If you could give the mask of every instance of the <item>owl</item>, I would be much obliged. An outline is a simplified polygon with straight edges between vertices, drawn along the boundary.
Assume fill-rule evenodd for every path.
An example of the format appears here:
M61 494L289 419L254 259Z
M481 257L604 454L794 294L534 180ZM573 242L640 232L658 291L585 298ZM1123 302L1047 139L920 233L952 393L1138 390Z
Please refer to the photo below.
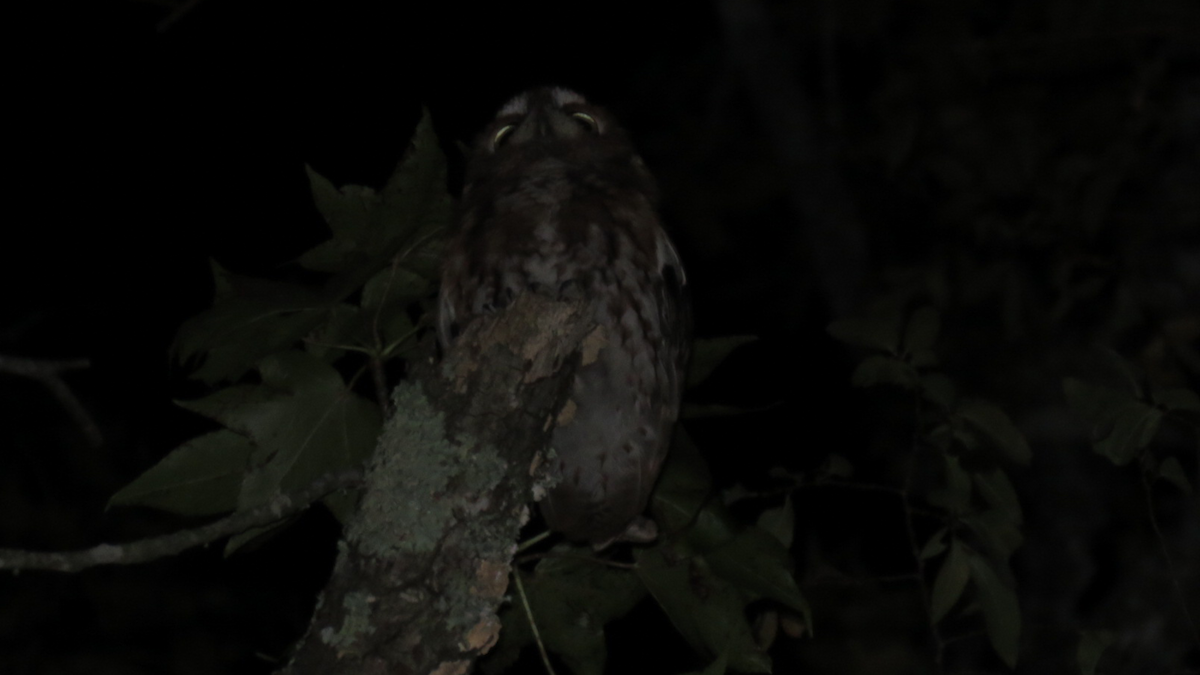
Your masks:
M641 516L665 458L680 405L690 328L687 279L675 248L659 221L655 183L623 130L608 112L564 88L537 88L507 101L470 151L456 230L445 257L438 309L438 335L443 348L448 348L463 328L476 318L501 309L521 294L534 293L557 300L584 300L605 341L596 359L580 366L575 375L568 405L574 414L562 415L552 435L549 472L556 482L539 504L550 529L600 549L616 540L649 541L655 537L654 523Z

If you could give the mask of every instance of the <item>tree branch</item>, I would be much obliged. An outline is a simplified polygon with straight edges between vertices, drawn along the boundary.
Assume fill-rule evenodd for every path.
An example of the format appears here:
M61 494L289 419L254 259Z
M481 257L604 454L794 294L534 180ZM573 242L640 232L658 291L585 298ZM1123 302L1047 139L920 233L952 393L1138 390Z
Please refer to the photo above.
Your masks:
M100 447L103 443L103 437L97 425L82 404L61 378L61 372L90 368L90 362L86 359L64 360L46 360L0 355L0 372L11 374L36 380L45 385L77 424L92 447Z
M528 505L556 417L569 392L582 340L594 328L585 305L521 296L508 309L470 324L440 364L415 364L412 379L400 385L393 394L395 414L387 422L365 478L366 489L358 512L349 523L333 575L323 593L309 629L284 674L462 674L497 641L501 623L495 614L504 598L520 528L528 519Z
M166 535L123 544L102 544L89 549L72 552L38 552L10 549L0 549L0 569L17 570L50 570L62 572L75 572L95 566L110 564L137 564L176 554L188 549L208 544L221 538L280 521L305 509L314 502L335 491L361 482L361 473L347 472L342 474L325 476L298 492L288 495L279 495L265 504L245 511L241 511L207 525Z

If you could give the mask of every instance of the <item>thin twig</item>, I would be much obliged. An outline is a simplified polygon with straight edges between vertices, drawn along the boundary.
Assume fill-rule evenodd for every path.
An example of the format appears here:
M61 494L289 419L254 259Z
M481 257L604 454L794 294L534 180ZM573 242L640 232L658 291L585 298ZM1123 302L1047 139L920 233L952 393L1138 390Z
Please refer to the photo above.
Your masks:
M914 511L910 504L910 492L916 465L916 458L920 448L921 397L917 394L914 398L914 425L912 449L908 457L903 487L901 491L901 502L904 508L906 532L916 566L922 604L929 622L931 638L934 648L935 673L944 673L944 663L945 642L934 619L931 603L931 592L926 579L926 569L925 562L921 555L921 547L917 540L914 522Z
M1200 632L1188 606L1185 594L1157 518L1154 507L1151 483L1147 471L1143 469L1141 473L1149 519L1159 545L1160 550L1167 566L1167 570L1175 590L1175 595L1193 635L1196 645L1200 648Z
M546 551L548 552L530 554L518 557L513 561L517 564L548 558L573 559L578 559L609 567L620 569L636 570L639 566L635 563L625 563L603 559L592 556L578 554L559 551Z
M314 502L335 491L361 483L361 473L356 471L323 476L305 488L290 494L277 496L263 505L235 513L217 521L196 528L122 544L102 544L89 549L70 552L39 552L11 549L0 549L0 568L17 571L38 569L65 572L74 572L100 565L142 563L177 554L188 549L208 544L218 539L279 521L305 509Z
M545 668L548 675L555 675L555 672L551 664L546 650L538 629L525 592L521 578L519 569L514 569L512 573L514 581L529 623L535 641L537 645Z
M0 372L33 379L44 385L62 406L80 429L91 447L99 447L103 445L104 439L99 427L83 405L61 378L62 373L74 370L86 369L90 367L90 361L86 359L60 360L48 360L0 355Z
M157 32L162 33L169 29L178 21L200 4L201 0L187 0L179 4L176 7L169 15L157 24L156 28Z

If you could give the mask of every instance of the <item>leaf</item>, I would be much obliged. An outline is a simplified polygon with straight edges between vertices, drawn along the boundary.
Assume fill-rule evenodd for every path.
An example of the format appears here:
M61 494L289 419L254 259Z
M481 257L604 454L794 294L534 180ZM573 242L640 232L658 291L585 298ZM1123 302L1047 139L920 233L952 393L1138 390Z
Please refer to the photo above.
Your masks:
M1162 418L1162 411L1139 400L1127 393L1107 387L1094 385L1072 378L1066 378L1063 383L1064 391L1068 404L1092 426L1093 449L1117 465L1125 465L1150 443L1157 431Z
M920 552L919 557L922 561L939 555L948 548L943 540L948 532L947 528L942 527L928 540Z
M893 356L874 355L866 358L857 367L851 377L851 383L858 387L866 387L884 384L896 385L909 389L915 389L919 381L919 376L916 370L909 364Z
M558 654L575 674L599 675L603 673L607 651L604 627L610 622L627 614L646 594L646 589L636 574L629 570L613 568L596 558L559 557L542 559L533 573L521 572L525 591L544 643L548 649ZM534 641L523 605L515 600L499 614L503 624L499 642L483 668L488 672L501 672L515 661L521 649ZM559 546L560 551L579 551Z
M962 401L956 412L957 416L979 437L1009 460L1021 465L1027 465L1031 455L1030 447L1022 434L1018 431L1009 418L1002 410L990 403L976 399Z
M1131 402L1113 421L1110 432L1103 438L1096 440L1093 447L1096 452L1107 457L1116 465L1124 465L1136 457L1139 452L1150 444L1156 434L1163 415L1162 411L1139 402Z
M672 436L671 450L668 455L660 478L652 495L651 502L652 514L661 532L680 532L692 522L709 496L712 486L712 480L708 467L683 427L677 427Z
M899 352L900 332L900 315L891 312L881 313L875 315L840 319L829 324L826 331L837 340L853 345L895 354Z
M199 367L190 376L210 385L239 378L265 356L291 347L329 318L337 303L317 291L291 283L261 280L232 274L213 262L212 269L218 290L212 307L183 323L172 346L172 355L180 362L200 362Z
M847 479L853 476L854 466L844 457L836 453L831 453L818 471L818 480L826 480L833 478Z
M310 168L306 166L315 204L332 231L332 238L300 256L299 263L306 268L323 272L346 273L358 281L347 285L356 289L407 244L411 245L426 235L444 229L449 217L449 199L445 189L445 159L438 145L427 109L417 125L407 150L386 183L378 192L368 187L348 185L338 189Z
M970 475L962 468L960 460L955 455L945 454L943 458L945 483L943 487L932 490L926 498L931 505L946 509L954 513L964 513L970 508L971 492L971 482Z
M943 410L948 410L952 408L956 395L955 388L951 379L942 373L921 373L919 386L922 393L926 399L936 404Z
M904 351L910 354L932 349L940 330L940 313L933 307L926 306L918 309L911 315L905 328L905 334L903 343Z
M411 301L428 295L434 288L431 280L401 266L395 265L384 268L376 273L364 286L360 304L363 309L375 311L392 306L405 307Z
M308 353L331 363L348 351L364 351L370 345L364 325L365 320L359 308L346 304L340 304L331 309L327 319L307 335L304 341L304 350Z
M723 675L726 673L728 665L728 653L723 653L709 665L705 669L702 673L702 675Z
M333 237L302 255L299 260L302 266L316 271L329 272L340 271L348 258L371 236L372 212L376 208L379 197L371 188L349 184L340 190L306 163L305 168L315 205L331 229Z
M679 632L694 650L711 658L724 654L728 656L729 668L743 672L766 673L771 671L771 659L759 649L744 613L745 599L729 583L717 578L701 557L679 558L677 553L667 557L664 545L649 549L641 549L634 552L639 577Z
M795 521L795 512L789 494L782 505L763 511L757 521L758 527L772 535L782 544L785 549L790 549L793 540Z
M725 545L704 554L704 558L717 576L732 583L753 598L764 597L777 601L802 614L808 626L813 626L811 611L807 602L799 590L792 572L791 560L787 550L779 541L761 528L751 527L741 532Z
M706 380L712 373L734 350L743 345L756 341L758 337L751 335L735 335L715 338L698 339L693 342L691 359L688 369L686 380L686 388L695 387Z
M326 290L340 298L363 287L379 270L394 264L432 281L437 277L441 256L441 238L450 221L451 203L445 187L445 159L438 145L428 112L424 110L407 151L381 190L372 196L366 209L367 230L357 235L352 227L346 230L345 241L338 243L340 230L331 223L335 238L326 244L333 251L314 249L301 258L302 265L306 259L326 260L341 255L337 273L329 282ZM339 199L352 201L364 198L352 190L350 195L343 194Z
M238 509L252 508L267 501L280 493L288 493L306 486L323 475L358 466L374 448L381 424L377 406L352 393L331 366L308 354L293 351L267 357L259 367L264 382L260 385L241 385L224 389L200 400L180 403L183 407L215 420L250 439L254 446L250 461L250 470L244 478L238 500Z
M971 475L977 491L989 505L1005 514L1018 525L1023 521L1023 514L1020 502L1010 480L1002 470L998 469L976 472Z
M1077 649L1077 660L1081 675L1094 675L1099 661L1104 652L1113 642L1114 636L1111 631L1081 631L1079 643Z
M1160 465L1158 471L1158 476L1173 484L1188 495L1192 494L1192 486L1184 470L1179 461L1176 457L1167 457Z
M985 628L994 650L1009 668L1015 668L1018 655L1021 622L1019 608L1015 594L1012 589L1002 582L989 560L968 548L963 547L967 556L972 578L984 616Z
M218 430L192 439L182 444L156 464L111 497L107 506L122 505L137 505L155 508L187 516L208 516L233 511L236 507L239 490L252 448L251 443L244 437L227 430Z
M979 538L984 545L997 559L1007 561L1013 552L1023 544L1023 536L1019 527L1020 522L1013 519L1012 514L1002 509L991 509L986 511L963 517L963 521Z
M962 544L957 540L953 540L950 546L949 553L943 563L935 579L931 593L931 620L934 625L941 621L962 595L970 576L970 570Z

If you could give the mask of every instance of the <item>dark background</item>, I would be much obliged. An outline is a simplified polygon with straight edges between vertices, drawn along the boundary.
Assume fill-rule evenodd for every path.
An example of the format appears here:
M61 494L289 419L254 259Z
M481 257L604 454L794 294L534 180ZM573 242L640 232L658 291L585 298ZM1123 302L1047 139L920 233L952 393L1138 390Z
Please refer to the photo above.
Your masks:
M762 479L771 466L810 470L838 451L868 479L888 480L908 441L889 399L848 388L855 357L823 332L829 320L875 294L928 276L926 296L948 315L941 353L962 388L1004 406L1032 440L1035 463L1015 476L1027 511L1029 541L1014 563L1026 621L1022 672L1067 672L1079 628L1107 628L1120 636L1110 672L1198 672L1200 662L1157 555L1135 469L1118 470L1088 451L1085 431L1062 406L1058 377L1090 372L1096 348L1110 348L1175 385L1196 388L1198 371L1155 356L1161 344L1193 346L1200 331L1200 11L1195 2L917 2L597 3L449 5L373 2L200 2L178 16L171 2L28 3L11 12L5 69L6 161L0 354L92 360L92 369L67 377L105 435L102 448L91 448L54 399L36 383L0 373L0 546L52 550L129 540L185 525L159 513L103 509L109 495L204 426L170 402L201 393L166 356L176 327L211 302L209 257L239 274L268 275L327 235L308 193L305 162L336 183L382 184L426 105L450 158L452 190L461 181L457 142L468 142L506 98L530 85L565 84L617 112L661 183L664 215L690 270L699 336L754 334L762 339L738 352L692 400L751 407L749 414L688 425L725 486ZM0 673L267 673L302 630L333 558L336 526L318 511L266 546L222 562L219 546L155 563L68 575L25 573L0 579ZM869 579L909 571L900 515L884 496L798 494L796 557L824 636L777 646L777 672L924 672L929 658L913 590L883 583L828 585L829 570ZM615 663L639 663L621 653L653 650L658 673L701 667L650 604L610 636ZM1200 560L1197 502L1166 491L1158 507L1181 570ZM995 671L984 648L967 647L962 666ZM1182 434L1180 461L1196 481L1195 439ZM1196 608L1195 566L1184 590Z

